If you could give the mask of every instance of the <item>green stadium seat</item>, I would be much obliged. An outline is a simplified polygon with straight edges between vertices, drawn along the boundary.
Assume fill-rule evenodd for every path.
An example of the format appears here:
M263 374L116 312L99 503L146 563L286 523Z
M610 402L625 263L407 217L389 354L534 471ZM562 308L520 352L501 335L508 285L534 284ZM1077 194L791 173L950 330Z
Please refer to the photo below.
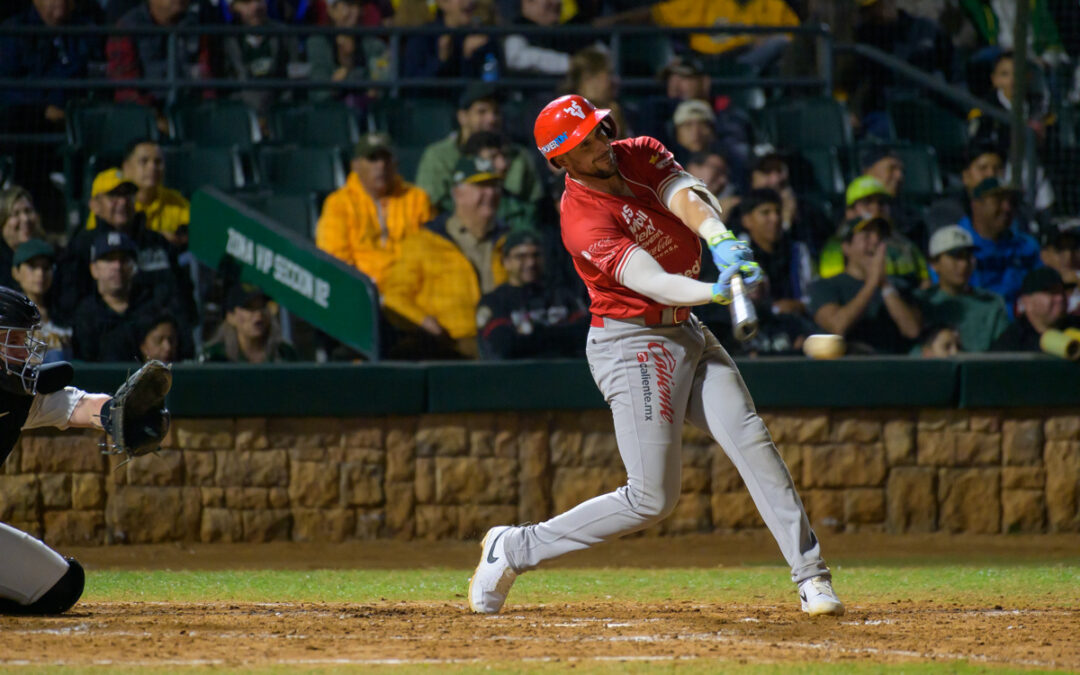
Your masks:
M373 102L369 115L376 129L388 132L396 147L422 147L443 138L456 128L457 95L440 97L429 97L411 96L403 98L382 98Z
M128 103L97 103L86 105L74 105L69 108L66 120L68 147L79 152L83 158L95 155L117 164L122 158L123 152L130 143L141 138L159 139L156 114L151 107Z
M832 199L844 193L846 186L845 177L837 148L833 147L824 148L804 148L794 155L789 163L791 184L797 193L807 192L816 193Z
M621 75L628 77L655 77L673 57L674 53L670 39L667 35L640 34L638 35L627 35L621 38L618 57Z
M933 147L923 144L893 145L892 150L904 164L904 181L900 193L905 198L910 199L922 204L927 204L944 192L944 183L936 151Z
M313 241L319 214L317 204L317 194L276 194L268 192L258 192L237 196L241 201L308 241Z
M346 174L341 152L338 148L321 148L286 146L272 146L260 148L258 155L262 186L276 193L303 194L313 192L328 193L344 185Z
M206 186L212 186L229 194L248 187L248 180L245 175L239 150L235 147L207 147L186 145L184 146L166 146L162 147L165 163L165 182L167 186L179 191L189 198L196 189Z
M182 143L193 143L200 146L219 147L236 147L242 151L249 151L263 140L258 119L253 109L241 101L227 99L178 105L168 112L174 136Z
M399 173L407 182L415 182L415 179L418 167L424 148L415 146L403 146L395 149L395 156Z
M794 151L817 148L850 148L853 143L853 135L844 107L832 98L808 98L783 101L766 106L762 111L762 129L778 148Z
M9 186L13 179L14 171L14 159L10 156L4 155L0 157L0 190Z
M930 101L912 98L889 100L888 111L898 138L912 143L932 146L936 151L940 163L950 171L959 171L968 142L967 126L964 120Z
M360 131L355 112L344 104L336 101L326 101L317 103L288 104L274 107L269 114L269 122L272 135L278 142L318 147L341 146L352 146L359 140Z

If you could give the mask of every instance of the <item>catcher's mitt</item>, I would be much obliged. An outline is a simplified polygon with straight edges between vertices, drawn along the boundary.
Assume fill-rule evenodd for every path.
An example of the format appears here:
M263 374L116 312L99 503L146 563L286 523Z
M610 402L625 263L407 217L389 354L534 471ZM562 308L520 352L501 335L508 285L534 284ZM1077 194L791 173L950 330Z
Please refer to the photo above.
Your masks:
M112 451L116 454L126 454L130 459L158 450L169 428L170 415L165 405L165 398L171 388L172 376L169 366L157 360L151 360L146 363L120 386L112 398L102 407L101 416L102 425L110 438Z

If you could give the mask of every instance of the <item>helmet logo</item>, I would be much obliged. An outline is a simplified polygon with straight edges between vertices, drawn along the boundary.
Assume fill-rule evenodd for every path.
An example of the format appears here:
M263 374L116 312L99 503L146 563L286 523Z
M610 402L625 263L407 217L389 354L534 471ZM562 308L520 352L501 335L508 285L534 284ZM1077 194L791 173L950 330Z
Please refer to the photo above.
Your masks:
M562 133L546 145L540 148L540 151L546 155L558 148L561 144L567 140L568 136L566 133Z
M577 101L572 101L568 107L564 108L564 112L579 118L583 120L585 119L585 113Z

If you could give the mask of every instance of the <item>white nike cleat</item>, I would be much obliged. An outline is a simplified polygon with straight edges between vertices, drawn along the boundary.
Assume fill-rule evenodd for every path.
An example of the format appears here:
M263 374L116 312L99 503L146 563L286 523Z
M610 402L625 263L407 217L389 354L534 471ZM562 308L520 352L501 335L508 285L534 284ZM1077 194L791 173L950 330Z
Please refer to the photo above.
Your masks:
M816 576L802 582L799 586L799 594L801 601L801 610L812 616L826 615L833 616L841 616L846 612L843 604L837 597L831 585L830 579L824 576Z
M470 580L468 595L470 608L476 613L491 614L499 612L517 575L506 560L503 536L513 527L509 526L498 526L489 529L481 543L482 550L481 559Z

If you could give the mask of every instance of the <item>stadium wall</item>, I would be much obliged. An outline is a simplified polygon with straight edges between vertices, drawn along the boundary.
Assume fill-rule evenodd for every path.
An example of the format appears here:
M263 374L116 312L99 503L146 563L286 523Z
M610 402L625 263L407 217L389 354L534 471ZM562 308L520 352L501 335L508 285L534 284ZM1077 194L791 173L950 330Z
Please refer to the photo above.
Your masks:
M537 521L624 482L609 415L604 410L451 413L352 417L226 417L177 419L161 454L125 463L99 453L100 434L36 430L27 433L0 472L0 519L58 545L182 542L337 541L383 537L406 539L472 538L496 523ZM812 521L819 530L994 533L1080 531L1080 416L1076 408L974 410L933 408L815 409L768 410L762 413L800 489ZM682 498L675 513L645 536L763 527L734 467L711 439L688 426L684 433Z

